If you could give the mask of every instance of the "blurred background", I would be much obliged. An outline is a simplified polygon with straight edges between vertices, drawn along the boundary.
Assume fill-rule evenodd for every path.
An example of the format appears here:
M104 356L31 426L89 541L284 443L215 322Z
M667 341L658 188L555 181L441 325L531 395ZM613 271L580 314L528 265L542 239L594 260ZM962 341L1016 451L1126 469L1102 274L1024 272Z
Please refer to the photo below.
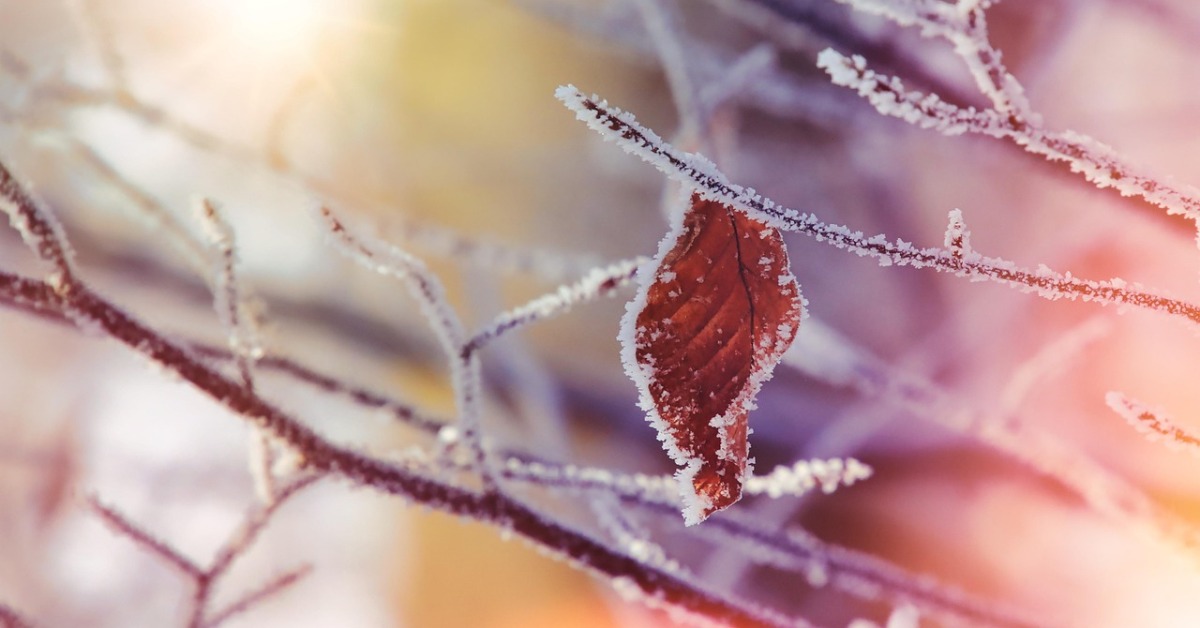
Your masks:
M816 54L828 45L960 104L984 104L950 46L826 0L177 0L0 0L0 155L62 219L88 281L168 334L223 343L190 205L198 195L216 200L235 230L243 286L261 302L265 349L446 416L454 409L444 361L412 301L397 283L356 268L330 247L312 212L323 201L422 258L438 274L470 328L610 261L652 254L679 196L652 168L598 140L552 97L567 82L600 95L687 149L703 147L735 181L825 220L927 246L941 245L948 211L961 208L978 252L1102 280L1115 275L1197 303L1193 228L994 139L940 136L882 116L815 69ZM792 266L810 305L806 349L765 386L752 419L751 451L762 473L801 458L855 456L875 468L873 479L831 495L779 500L747 499L734 508L780 529L791 524L1023 611L1051 626L1194 626L1200 619L1200 554L1163 538L1161 521L1125 503L1103 513L1071 487L1121 484L1187 529L1200 523L1198 461L1144 440L1103 403L1110 389L1162 406L1183 426L1198 426L1200 343L1194 329L1157 313L1042 300L1006 287L879 265L799 236L788 237ZM255 500L244 422L116 345L6 309L0 312L0 599L51 626L157 626L178 624L189 591L183 579L78 507L76 496L95 494L201 563L207 561ZM492 530L329 480L289 504L221 590L225 600L284 568L311 562L315 571L292 590L229 622L232 626L655 626L668 619L622 600L603 584ZM992 37L1050 127L1090 133L1153 173L1200 182L1196 48L1200 14L1184 0L1007 0L988 10ZM558 460L646 474L674 470L635 405L636 391L622 373L615 334L628 291L510 336L485 351L486 427L496 444ZM887 619L890 605L861 599L684 533L676 521L646 517L638 523L703 581L826 626ZM265 394L331 438L383 454L427 441L374 412L265 376ZM686 132L662 61L664 32L682 54L689 79L712 107L699 134ZM39 272L15 233L0 234L0 264L9 272ZM593 517L579 497L541 495L538 506L567 520ZM908 399L880 378L919 381L937 395ZM831 365L849 355L874 369L839 378Z

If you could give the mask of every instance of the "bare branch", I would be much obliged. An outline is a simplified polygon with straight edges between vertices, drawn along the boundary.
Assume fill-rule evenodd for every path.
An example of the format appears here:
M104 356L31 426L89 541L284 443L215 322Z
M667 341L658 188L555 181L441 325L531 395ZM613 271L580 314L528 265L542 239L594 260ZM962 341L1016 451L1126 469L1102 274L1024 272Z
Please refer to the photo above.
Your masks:
M307 564L292 569L280 574L253 590L248 592L221 610L215 613L201 625L205 628L215 628L230 619L246 612L265 601L275 597L310 574L313 568Z
M203 577L204 571L198 565L175 550L128 520L125 516L113 509L103 504L95 496L89 496L84 503L111 528L116 532L129 538L140 548L147 551L178 570L191 579L197 580Z

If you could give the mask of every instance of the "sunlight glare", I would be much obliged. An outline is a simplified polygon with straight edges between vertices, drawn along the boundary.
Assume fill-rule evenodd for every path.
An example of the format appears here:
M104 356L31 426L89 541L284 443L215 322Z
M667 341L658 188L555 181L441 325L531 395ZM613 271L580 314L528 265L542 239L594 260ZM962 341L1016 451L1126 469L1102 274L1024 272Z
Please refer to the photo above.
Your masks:
M320 43L323 28L332 16L332 12L337 3L332 0L226 0L222 12L228 19L229 33L239 46L263 60L283 61L298 55L309 56Z

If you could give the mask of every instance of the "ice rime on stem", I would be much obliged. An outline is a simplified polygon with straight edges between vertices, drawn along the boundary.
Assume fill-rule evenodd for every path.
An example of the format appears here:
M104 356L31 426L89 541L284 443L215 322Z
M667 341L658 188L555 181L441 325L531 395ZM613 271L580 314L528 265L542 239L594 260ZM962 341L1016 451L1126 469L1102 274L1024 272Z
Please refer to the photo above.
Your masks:
M554 292L539 297L521 306L497 316L494 320L474 334L464 345L463 353L473 353L504 334L516 329L566 312L576 305L609 295L630 283L645 260L640 258L615 262L606 267L593 269L575 283L561 286Z
M745 484L745 491L750 494L760 494L775 498L785 495L802 495L819 486L823 493L833 493L838 487L848 486L872 476L871 468L852 458L842 459L800 461L789 467L780 466L767 475L750 477Z
M1030 107L1022 86L1003 64L1001 53L989 43L985 10L993 2L976 0L961 0L957 2L948 2L941 0L906 0L899 2L884 0L836 0L862 12L882 16L902 26L919 26L922 36L942 38L952 44L957 54L962 58L981 93L991 101L995 110L1003 115L1035 122L1036 118Z
M503 478L566 490L602 491L625 498L643 500L654 503L677 506L680 498L675 477L666 475L627 474L594 467L566 465L509 456L500 468ZM790 466L779 466L768 475L748 477L744 489L747 494L766 496L773 499L788 496L801 496L819 487L825 493L831 493L837 489L869 478L873 474L871 468L854 458L800 460Z
M883 115L895 117L924 129L931 129L950 136L968 133L1009 140L1028 152L1056 162L1063 162L1098 188L1113 188L1123 196L1140 198L1172 215L1184 216L1200 226L1200 192L1190 186L1179 186L1160 179L1125 161L1110 147L1086 135L1072 131L1053 132L1045 129L1036 117L1011 115L1003 109L977 111L974 107L962 108L944 101L937 95L908 90L900 79L877 73L869 68L864 58L857 55L847 57L831 49L826 49L818 55L818 66L827 72L835 84L853 89Z
M234 355L243 384L253 388L252 363L263 354L252 320L248 316L247 299L241 288L237 275L236 239L233 230L211 199L197 197L194 201L194 210L203 227L207 242L212 251L212 264L211 277L205 277L212 282L214 306L219 320L226 331L229 348Z
M1008 260L980 255L973 251L960 253L942 248L920 248L902 240L891 241L882 235L868 236L844 226L822 222L814 215L781 206L749 189L733 184L704 156L678 150L651 131L639 125L634 117L596 96L586 97L573 86L562 86L555 95L583 121L607 140L615 142L628 152L653 165L671 178L684 184L705 198L728 204L773 227L810 236L819 241L856 254L877 259L881 264L931 269L976 281L991 281L1006 284L1049 300L1064 299L1133 306L1187 319L1200 324L1200 306L1144 290L1119 278L1102 281L1080 279L1053 271L1043 266L1035 270L1020 267Z
M949 213L948 224L944 238L944 246L955 257L960 259L971 252L970 239L970 231L966 228L961 210L955 209Z
M1106 404L1148 440L1152 442L1163 442L1166 447L1175 451L1185 451L1194 456L1200 456L1200 434L1180 426L1162 408L1145 403L1116 391L1109 391L1105 397Z
M1033 625L1029 620L1018 617L1010 611L973 597L927 575L917 574L853 549L825 542L800 528L781 530L764 527L734 509L707 520L705 524L688 528L688 533L706 541L736 547L756 563L801 573L813 588L828 586L860 599L898 604L911 603L929 616L947 619L954 625L968 620L986 625ZM568 465L508 456L499 467L503 478L558 490L598 492L672 519L678 515L679 492L672 477L617 473L606 469ZM758 488L772 485L782 489L780 494L800 494L805 490L800 483L776 482L781 477L801 477L794 469L822 466L829 470L838 469L845 478L867 476L869 469L854 459L800 461L747 483ZM768 490L765 496L774 497Z
M507 530L528 540L581 568L667 605L735 624L791 625L777 615L740 599L720 596L675 575L641 564L569 524L547 517L502 491L479 492L465 489L445 478L429 476L330 442L301 421L216 370L182 344L159 333L99 295L77 277L67 263L67 247L49 213L34 201L0 162L0 210L8 214L13 223L24 227L21 232L30 248L55 269L49 281L37 281L0 271L0 297L28 309L109 337L194 386L247 422L264 428L302 453L309 469L343 478L348 482ZM268 506L276 507L281 497Z
M472 352L465 351L466 335L461 322L448 301L440 281L419 259L396 247L352 232L328 207L322 206L319 210L337 248L364 267L378 273L395 277L402 280L418 303L448 359L459 421L462 425L464 441L474 452L486 485L490 484L480 426L481 381L478 357Z

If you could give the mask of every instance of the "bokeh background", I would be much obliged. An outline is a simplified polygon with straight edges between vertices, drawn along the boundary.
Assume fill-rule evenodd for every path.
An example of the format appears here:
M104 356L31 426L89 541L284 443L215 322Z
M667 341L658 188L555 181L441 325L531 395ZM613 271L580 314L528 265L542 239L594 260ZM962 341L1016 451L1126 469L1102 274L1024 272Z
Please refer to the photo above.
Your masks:
M428 261L467 320L476 324L605 262L653 253L677 194L653 169L599 141L551 97L561 83L599 93L666 137L677 137L680 117L638 3L619 0L179 0L0 0L0 154L61 218L91 282L163 330L221 342L222 333L185 233L198 230L189 208L196 194L216 199L235 228L244 284L263 302L266 348L441 413L453 409L444 367L413 303L397 284L355 268L330 248L311 211L323 199ZM941 136L880 117L850 92L831 87L815 67L815 54L831 44L962 103L982 104L949 47L826 0L669 2L695 83L720 86L748 53L765 58L712 120L723 170L779 202L858 229L931 246L941 243L948 211L961 208L980 252L1091 278L1123 277L1195 302L1197 251L1190 227L993 139ZM7 310L0 313L0 599L52 625L173 626L188 593L182 580L79 508L76 496L94 493L201 561L211 554L254 500L244 424L188 387L164 377L118 346ZM791 524L1025 610L1049 625L1194 626L1200 618L1200 554L1160 539L1151 527L1100 515L1055 480L923 415L946 409L903 407L799 369L780 367L752 416L752 453L763 471L805 457L857 456L877 471L870 481L832 495L737 505L760 520ZM1194 329L1157 313L1042 300L1008 288L878 265L801 237L788 239L793 265L814 319L897 373L932 381L963 417L1046 439L1136 487L1194 526L1200 516L1197 460L1145 441L1103 404L1110 389L1163 406L1183 425L1198 425L1200 345ZM311 561L314 574L231 626L653 626L667 619L626 602L587 576L485 528L331 481L292 502L227 585L229 595L287 566ZM1086 131L1163 177L1198 182L1196 9L1184 1L1007 0L989 11L994 40L1051 128ZM564 460L638 472L671 471L621 371L615 336L626 293L521 332L484 353L493 437ZM669 546L702 577L830 625L887 618L888 608L809 586L801 577L754 568L722 547L679 542ZM384 452L422 441L364 410L274 381L272 397L333 438ZM14 233L0 237L3 268L37 272ZM498 252L491 262L461 253L460 243Z

